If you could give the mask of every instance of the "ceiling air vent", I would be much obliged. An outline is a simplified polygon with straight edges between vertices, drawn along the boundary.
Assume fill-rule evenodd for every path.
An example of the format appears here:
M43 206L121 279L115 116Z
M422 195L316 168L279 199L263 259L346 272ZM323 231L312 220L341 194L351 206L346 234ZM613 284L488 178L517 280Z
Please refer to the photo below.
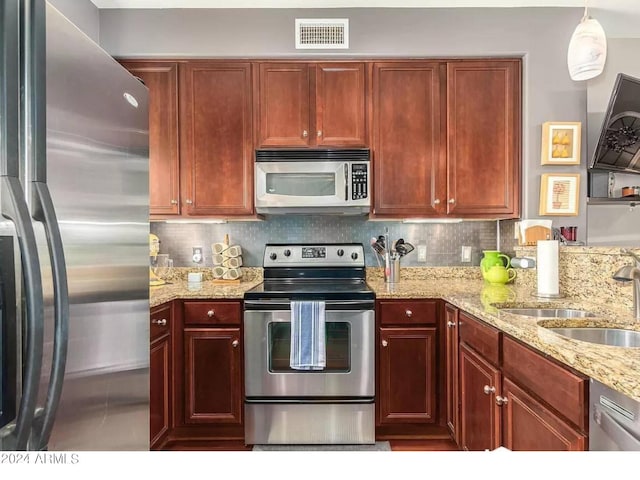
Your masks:
M295 19L295 33L296 49L345 49L349 48L349 41L348 37L349 31L349 19Z

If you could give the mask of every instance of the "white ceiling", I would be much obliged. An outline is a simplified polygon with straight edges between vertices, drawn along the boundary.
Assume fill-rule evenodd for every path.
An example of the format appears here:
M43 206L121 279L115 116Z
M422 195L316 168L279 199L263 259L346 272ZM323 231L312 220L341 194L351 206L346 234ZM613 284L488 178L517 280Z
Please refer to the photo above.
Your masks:
M274 0L268 1L258 0L123 0L90 0L99 8L266 8L332 8L355 7L359 8L384 7L432 7L436 8L469 7L580 7L588 3L589 7L620 13L640 13L640 0L312 0Z

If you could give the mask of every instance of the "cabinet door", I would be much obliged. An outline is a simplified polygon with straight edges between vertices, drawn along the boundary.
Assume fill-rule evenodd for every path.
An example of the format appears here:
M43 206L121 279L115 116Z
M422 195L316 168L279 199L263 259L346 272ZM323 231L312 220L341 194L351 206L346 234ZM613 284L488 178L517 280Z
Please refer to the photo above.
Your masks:
M494 215L501 218L518 218L520 209L520 129L520 62L511 60L496 61L463 61L447 63L448 172L448 184L447 213L451 215L462 215L466 217Z
M185 397L184 402L186 423L213 423L240 424L242 420L242 380L241 367L242 351L239 328L193 329L184 329L185 379Z
M150 351L150 403L149 407L150 421L150 448L154 449L160 442L169 429L170 425L170 366L171 344L169 335L165 335L151 344Z
M310 142L310 102L309 65L302 63L259 63L258 110L259 125L258 146L308 146Z
M458 309L448 304L445 307L445 362L446 360L445 373L446 407L446 422L453 439L457 444L459 440L459 352L458 325Z
M436 328L381 328L380 332L379 399L380 424L407 423L434 423L436 407L435 402L435 362Z
M443 125L440 119L445 117L441 88L441 78L444 74L443 64L418 62L400 63L375 63L373 67L373 128L374 162L374 215L379 216L434 216L444 211L446 172Z
M470 349L462 342L460 348L460 446L465 450L483 451L488 449L492 450L500 446L501 419L500 414L500 408L495 401L495 397L500 394L500 372Z
M149 178L150 214L169 215L176 215L180 213L178 129L178 64L174 62L124 61L123 66L133 74L141 79L149 90Z
M578 432L544 405L529 395L506 377L503 380L503 396L507 399L506 404L502 406L504 446L510 450L523 451L580 451L587 450L588 443L585 435Z
M315 141L316 145L363 146L367 145L366 132L365 87L365 63L337 63L321 63L316 66L316 79L315 100L316 112Z
M181 151L183 187L186 215L220 215L227 216L252 214L253 209L253 192L252 169L253 165L251 101L251 65L247 63L201 62L194 61L180 65Z

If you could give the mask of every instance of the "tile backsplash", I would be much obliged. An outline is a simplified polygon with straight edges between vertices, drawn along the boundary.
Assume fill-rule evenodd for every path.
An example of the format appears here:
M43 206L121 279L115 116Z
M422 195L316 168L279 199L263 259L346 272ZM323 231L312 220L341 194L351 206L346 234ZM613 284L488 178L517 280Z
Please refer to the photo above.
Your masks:
M478 265L482 257L482 250L495 250L498 236L496 221L473 221L457 223L403 223L399 221L370 221L364 217L313 216L269 216L265 221L231 222L224 224L151 222L151 232L160 237L160 253L168 253L174 260L174 265L184 267L199 266L212 267L211 243L221 242L228 233L231 244L241 245L243 252L244 266L262 266L264 247L266 243L284 243L288 242L311 243L364 243L366 266L377 266L376 259L369 245L371 238L382 234L387 226L391 240L402 238L417 248L401 260L403 266L469 266ZM500 221L501 249L508 253L513 250L513 221ZM198 265L192 262L192 247L204 247L204 262ZM471 263L462 263L461 258L462 246L471 246ZM417 247L421 244L426 245L427 262L418 262Z

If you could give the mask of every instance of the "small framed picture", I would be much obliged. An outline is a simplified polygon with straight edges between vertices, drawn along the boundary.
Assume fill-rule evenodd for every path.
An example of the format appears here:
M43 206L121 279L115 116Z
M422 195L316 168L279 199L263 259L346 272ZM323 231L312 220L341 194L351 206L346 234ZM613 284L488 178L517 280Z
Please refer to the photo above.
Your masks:
M579 198L580 174L542 174L541 179L539 215L577 216L578 212Z
M542 135L541 160L541 165L580 165L581 122L545 122L543 125Z

